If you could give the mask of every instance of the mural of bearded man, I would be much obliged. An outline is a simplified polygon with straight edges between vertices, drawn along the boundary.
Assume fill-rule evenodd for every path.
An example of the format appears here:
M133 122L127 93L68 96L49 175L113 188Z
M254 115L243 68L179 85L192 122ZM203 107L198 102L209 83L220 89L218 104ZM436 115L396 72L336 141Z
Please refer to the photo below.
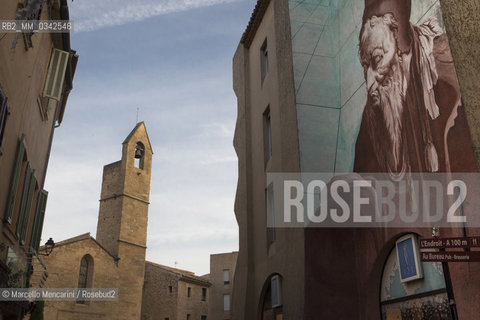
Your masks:
M401 179L406 172L431 172L476 171L470 135L463 110L460 106L460 91L447 38L436 20L431 19L420 25L410 24L411 0L366 0L365 9L359 39L359 54L366 82L367 100L357 140L354 168L354 172L387 172L393 178Z

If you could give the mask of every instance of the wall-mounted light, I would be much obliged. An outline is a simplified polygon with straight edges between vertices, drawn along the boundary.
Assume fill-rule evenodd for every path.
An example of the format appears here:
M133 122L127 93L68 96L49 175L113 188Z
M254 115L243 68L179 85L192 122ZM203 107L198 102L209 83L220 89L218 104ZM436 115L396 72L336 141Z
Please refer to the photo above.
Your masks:
M39 251L38 255L49 256L52 252L55 246L55 244L54 240L50 237L46 243L45 243L44 247L45 253L40 253Z

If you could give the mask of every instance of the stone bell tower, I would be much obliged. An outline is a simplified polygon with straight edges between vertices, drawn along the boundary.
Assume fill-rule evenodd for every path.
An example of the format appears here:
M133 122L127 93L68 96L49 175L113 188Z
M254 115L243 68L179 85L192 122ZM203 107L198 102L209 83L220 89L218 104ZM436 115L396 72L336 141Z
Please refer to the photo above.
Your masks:
M144 123L140 121L128 136L123 143L122 159L104 167L103 179L96 239L105 249L118 259L119 283L115 285L119 290L119 299L123 302L118 305L118 319L140 319L141 311L142 288L144 279L144 275L150 186L152 158L152 149Z

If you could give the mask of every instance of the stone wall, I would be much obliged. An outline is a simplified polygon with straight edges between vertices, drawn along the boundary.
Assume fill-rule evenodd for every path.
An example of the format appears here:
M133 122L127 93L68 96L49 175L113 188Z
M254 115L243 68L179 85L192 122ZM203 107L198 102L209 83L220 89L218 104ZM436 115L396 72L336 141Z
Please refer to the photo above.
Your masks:
M145 265L145 279L143 288L142 311L142 320L164 319L175 320L180 320L187 319L187 314L189 314L191 320L200 320L202 316L208 316L208 292L209 282L196 277L190 272L160 265L147 261ZM202 288L207 288L207 299L202 300ZM188 288L190 288L190 297L188 297Z
M143 288L142 309L142 320L165 319L167 318L171 320L177 319L178 280L180 276L157 265L146 261L145 266L145 276ZM169 287L172 288L170 293Z
M208 292L209 288L207 286L198 284L187 280L181 277L178 283L177 310L178 320L187 319L187 315L189 314L191 320L197 319L201 319L201 315L206 316L208 315ZM202 288L207 288L207 298L203 302L202 297ZM187 295L190 287L190 296Z
M89 234L86 234L57 244L51 255L44 259L49 275L45 285L46 288L77 288L80 268L80 260L87 254L91 256L93 260L93 279L91 279L91 288L117 288L119 276L116 260L111 255L98 245ZM117 302L88 301L84 304L77 303L76 301L45 301L44 319L57 319L68 320L78 319L82 317L90 319L116 319L118 307L123 303L120 296Z

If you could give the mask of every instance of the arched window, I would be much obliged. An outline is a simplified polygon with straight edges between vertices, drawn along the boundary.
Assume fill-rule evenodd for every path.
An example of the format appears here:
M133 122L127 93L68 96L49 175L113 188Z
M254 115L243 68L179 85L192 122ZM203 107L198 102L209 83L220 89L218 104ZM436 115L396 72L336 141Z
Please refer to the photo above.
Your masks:
M78 288L87 288L88 273L89 265L86 256L85 256L81 258L80 269L78 283Z
M90 255L86 255L84 256L83 256L80 262L80 266L78 282L78 287L79 289L84 288L90 288L92 284L93 268L93 259ZM76 303L85 303L85 300L80 299L76 301L78 302Z
M277 274L270 276L265 283L264 286L261 297L260 306L260 320L272 320L281 319L283 316L282 288L282 277Z
M411 267L415 264L412 256L418 248L416 244L417 240L416 235L412 234L399 238L395 247L394 247L386 260L382 276L380 300L382 319L453 319L450 309L442 263L418 262L418 269L419 277L411 277L410 275L416 273L416 267Z
M144 164L145 147L142 142L137 142L135 149L135 155L134 153L135 163L135 167L143 170Z

